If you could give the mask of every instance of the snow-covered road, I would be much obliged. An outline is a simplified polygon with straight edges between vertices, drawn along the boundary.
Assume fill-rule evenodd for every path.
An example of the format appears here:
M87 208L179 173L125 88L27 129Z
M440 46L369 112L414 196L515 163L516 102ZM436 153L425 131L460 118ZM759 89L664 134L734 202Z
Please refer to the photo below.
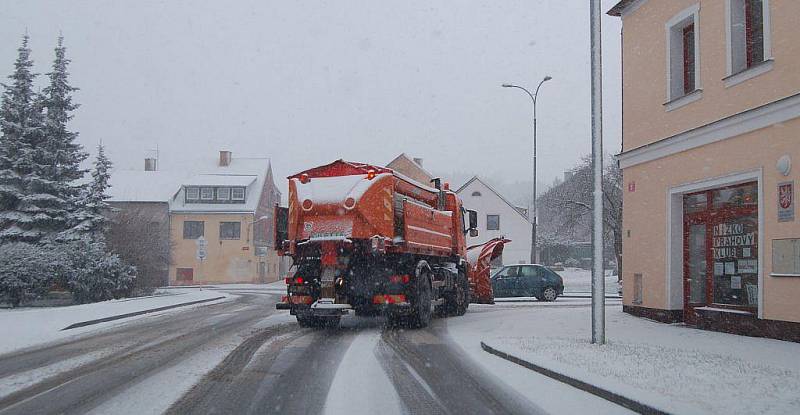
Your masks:
M380 318L345 317L339 329L316 330L300 328L287 313L274 310L278 292L274 287L231 287L237 296L230 301L138 319L33 348L0 356L0 414L59 413L71 414L214 413L301 413L305 414L420 413L625 413L624 409L479 351L477 343L464 339L456 322L479 319L492 308L476 307L464 317L437 319L425 330L389 329Z

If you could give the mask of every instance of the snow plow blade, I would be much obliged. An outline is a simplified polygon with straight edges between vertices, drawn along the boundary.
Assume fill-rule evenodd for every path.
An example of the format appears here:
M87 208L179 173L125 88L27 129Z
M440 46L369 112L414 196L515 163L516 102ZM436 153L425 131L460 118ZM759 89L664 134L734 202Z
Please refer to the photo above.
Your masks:
M493 293L490 278L490 262L501 255L505 244L512 241L504 238L495 238L483 244L472 246L467 249L467 256L469 264L469 278L472 303L487 304L494 304Z

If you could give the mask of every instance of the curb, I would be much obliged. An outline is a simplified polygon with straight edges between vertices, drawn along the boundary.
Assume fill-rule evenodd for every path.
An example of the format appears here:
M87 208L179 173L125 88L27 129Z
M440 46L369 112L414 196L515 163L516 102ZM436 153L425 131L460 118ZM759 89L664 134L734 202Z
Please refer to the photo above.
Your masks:
M151 309L134 312L108 317L76 323L75 323L64 328L61 331L78 328L101 323L111 321L137 316L185 306L208 302L226 298L225 296L221 296L217 297L177 304Z
M669 415L669 413L631 399L610 391L537 365L493 348L481 341L481 347L484 351L531 370L597 396L624 407L639 414L654 415Z

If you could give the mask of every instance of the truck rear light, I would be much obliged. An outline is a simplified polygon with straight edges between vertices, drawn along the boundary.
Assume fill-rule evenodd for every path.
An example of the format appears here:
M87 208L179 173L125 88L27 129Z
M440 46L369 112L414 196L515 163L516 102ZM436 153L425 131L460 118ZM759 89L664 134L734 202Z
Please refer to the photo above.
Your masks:
M397 284L401 283L405 284L409 283L410 279L410 275L393 275L389 277L389 281L392 283L396 283Z
M290 285L292 283L292 279L290 278L285 278L285 283L286 285Z
M309 199L305 199L302 203L302 206L303 210L307 211L311 210L313 206L313 202Z
M344 207L348 209L352 209L355 207L356 203L355 199L352 197L347 197L344 202Z
M302 284L304 283L304 279L300 276L298 276L294 278L296 284Z
M393 295L387 294L379 295L381 294L373 296L373 304L397 304L406 302L406 296L402 294Z

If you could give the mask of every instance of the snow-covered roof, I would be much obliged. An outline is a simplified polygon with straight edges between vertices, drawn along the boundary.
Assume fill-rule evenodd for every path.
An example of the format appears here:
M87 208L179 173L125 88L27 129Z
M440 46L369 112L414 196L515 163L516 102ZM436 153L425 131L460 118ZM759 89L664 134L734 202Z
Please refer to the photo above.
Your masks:
M186 172L170 171L113 170L111 176L110 187L107 191L110 197L109 201L114 202L168 202L178 190L183 182L191 175Z
M257 208L270 166L269 158L238 158L234 156L228 166L218 166L218 159L211 157L172 163L163 170L154 171L112 170L110 194L112 202L167 202L170 206L170 211L179 212L254 212ZM245 203L230 203L226 204L208 203L185 203L184 186L217 186L246 187Z
M200 175L197 175L182 183L185 186L247 186L254 182L259 177L256 175L231 175L209 174L204 174Z

